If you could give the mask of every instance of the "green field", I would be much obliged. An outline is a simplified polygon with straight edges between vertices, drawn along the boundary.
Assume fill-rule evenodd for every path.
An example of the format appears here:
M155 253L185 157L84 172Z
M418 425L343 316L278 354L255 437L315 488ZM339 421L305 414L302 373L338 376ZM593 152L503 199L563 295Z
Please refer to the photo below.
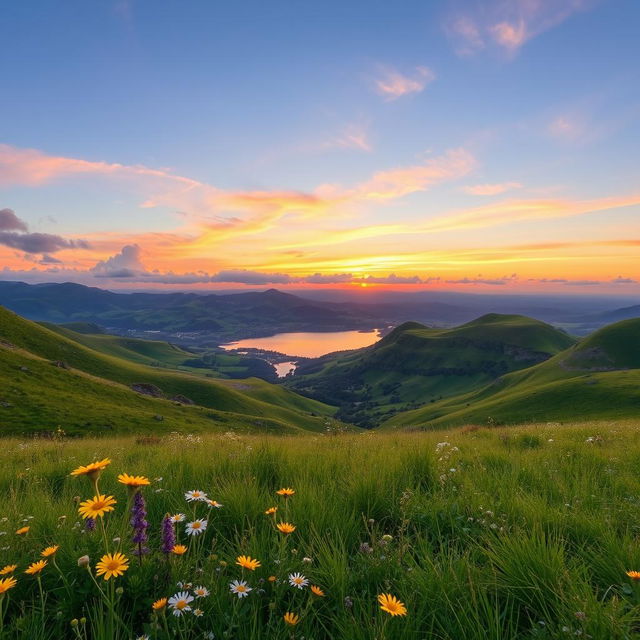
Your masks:
M470 428L432 433L367 433L359 435L274 437L230 434L223 435L34 440L5 439L0 457L0 485L2 492L0 566L16 564L17 585L3 596L4 638L129 640L137 637L197 639L212 631L216 638L259 639L265 638L494 640L581 637L599 640L636 638L640 629L640 585L625 575L628 570L640 570L638 536L640 425L639 421L538 424L507 429ZM105 516L106 531L86 532L77 514L78 501L93 495L90 481L68 476L75 467L108 456L112 461L100 477L100 490L118 500L114 511ZM132 552L126 489L115 479L120 472L148 475L152 485L142 489L146 502L150 553L139 562ZM177 541L189 547L185 555L168 558L161 551L160 523L165 513L181 513L209 520L205 534L190 539L181 523ZM210 595L192 602L204 615L152 614L151 603L179 592L178 581L208 588ZM119 550L129 558L129 569L120 577L94 582L96 565L104 552ZM61 547L41 573L42 599L37 579L23 572L48 544ZM405 603L408 615L392 617L378 607L377 594L390 593ZM224 506L218 509L184 501L185 490L200 489ZM242 600L230 592L230 582L243 579L253 590ZM241 554L261 561L255 573L234 564ZM299 572L310 581L303 589L292 588L287 577ZM282 520L295 524L296 530L287 537L273 527ZM275 494L277 488L291 486L297 493L287 500ZM295 628L287 625L282 618L287 611L301 616ZM91 569L77 567L78 557L89 555ZM272 505L279 508L275 521L263 512ZM311 583L326 593L322 598L310 593ZM23 537L14 532L23 525L31 528Z

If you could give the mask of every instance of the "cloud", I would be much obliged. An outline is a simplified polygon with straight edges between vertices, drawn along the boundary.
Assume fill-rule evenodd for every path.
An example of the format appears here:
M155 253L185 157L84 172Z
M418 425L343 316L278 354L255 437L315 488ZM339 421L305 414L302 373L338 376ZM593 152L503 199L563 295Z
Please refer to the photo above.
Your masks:
M289 284L295 280L287 274L277 273L266 273L242 269L228 270L221 271L209 278L211 282L218 282L252 284L258 285L265 284Z
M547 127L547 132L555 138L567 140L575 140L581 137L584 132L584 124L581 119L571 115L564 115L554 118Z
M616 278L611 280L612 283L617 284L633 284L638 282L638 281L632 278L631 278L619 276Z
M119 253L103 261L98 262L91 270L97 277L130 278L138 274L146 271L145 267L141 260L141 249L137 244L124 246Z
M487 196L498 195L510 190L522 188L523 184L516 182L507 182L503 183L470 185L462 188L463 191L469 194L483 196Z
M40 260L39 259L39 264L45 265L52 264L62 264L62 261L54 257L47 254L44 254Z
M82 240L69 240L57 235L42 233L28 233L0 232L0 245L2 245L32 254L41 253L54 253L63 249L89 249L89 244Z
M586 10L599 0L480 0L472 4L459 0L452 5L457 8L452 11L446 21L445 30L452 42L456 53L461 56L470 56L491 48L497 48L512 56L528 41L559 25L578 12Z
M375 90L388 101L392 101L406 95L422 92L436 77L434 72L426 66L418 66L413 69L410 74L403 74L391 67L387 66L379 66L379 76L375 81Z
M6 208L0 210L0 231L28 231L28 227L26 223L17 217L15 213L12 209Z
M350 124L337 136L330 139L321 145L321 149L353 149L368 152L373 151L373 145L369 138L368 128L360 124Z

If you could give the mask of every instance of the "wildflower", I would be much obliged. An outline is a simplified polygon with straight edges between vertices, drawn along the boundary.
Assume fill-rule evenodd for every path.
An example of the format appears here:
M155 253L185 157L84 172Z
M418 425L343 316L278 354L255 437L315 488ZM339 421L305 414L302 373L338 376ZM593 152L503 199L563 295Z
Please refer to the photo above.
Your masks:
M79 567L84 568L88 567L90 563L90 559L88 555L84 555L77 560L77 563Z
M176 594L169 599L168 602L169 607L173 610L173 615L179 617L185 612L191 611L191 607L188 604L195 599L188 592L184 591Z
M629 577L633 580L640 580L640 571L637 571L633 570L631 571L627 571L626 574Z
M289 581L290 585L300 589L302 589L307 586L308 586L309 582L306 577L299 573L289 574Z
M31 563L25 571L26 574L32 575L36 575L40 573L44 569L49 562L46 560L42 560Z
M187 491L184 495L186 501L190 502L197 501L205 501L208 499L207 494L201 491L197 490L190 490L192 491Z
M120 551L113 554L105 554L96 565L96 576L104 575L104 580L108 580L112 577L120 577L129 567L128 560Z
M196 586L193 590L194 594L196 598L201 598L209 596L210 594L209 590L206 587L202 586Z
M18 529L17 529L15 533L20 536L26 535L30 529L30 527L28 526L24 526Z
M171 517L167 514L164 518L162 524L162 552L166 554L171 553L176 544L176 538L173 523Z
M381 540L387 543L392 541L393 539L392 535L386 534L382 536Z
M174 545L173 549L170 551L175 555L184 555L188 549L186 545L176 544L178 545Z
M261 566L261 562L259 560L253 559L249 556L245 556L243 555L236 558L236 564L246 569L253 571L257 568Z
M278 530L283 533L287 535L290 534L295 531L296 527L293 525L289 523L285 522L281 522L276 525Z
M0 576L5 575L7 575L13 573L16 569L18 565L16 564L12 564L14 565L7 565L0 570Z
M144 546L148 539L147 533L148 523L146 519L147 512L144 498L141 492L136 492L134 498L133 504L131 511L132 516L130 522L134 532L132 539L137 548L134 552L135 555L141 556L150 550Z
M197 608L193 610L193 615L197 617L201 617L204 615L204 611L198 608Z
M7 591L16 586L17 580L13 577L6 578L0 579L0 599Z
M275 492L286 499L294 495L295 494L295 490L291 488L282 488Z
M296 614L291 612L288 612L284 614L283 618L285 623L291 626L295 626L299 623L300 619L299 615Z
M359 547L359 551L362 553L372 553L373 551L372 547L366 542L362 542Z
M153 611L159 611L163 609L167 606L168 600L166 597L157 600L153 602L152 607Z
M136 640L150 640L150 636L148 634L144 634L142 635L137 637Z
M223 505L215 500L206 499L205 501L210 508L215 508L219 509L223 507Z
M378 597L378 601L382 610L388 613L392 616L405 616L407 613L407 609L403 603L391 594L380 594Z
M45 558L55 555L58 549L59 549L59 545L54 545L46 548L42 551L40 555Z
M185 514L180 513L169 517L172 523L179 523L185 520L186 517Z
M94 531L96 526L96 522L95 518L89 517L85 519L85 530L89 532L90 532Z
M98 495L90 499L80 503L78 511L83 518L92 518L103 517L105 514L114 510L114 506L117 502L112 496Z
M187 534L192 536L199 535L205 531L207 527L207 520L203 519L197 519L197 520L187 523L185 530Z
M247 585L246 581L241 581L235 580L230 583L230 591L235 594L240 598L247 597L252 588Z
M324 597L325 595L324 591L319 587L315 585L311 585L310 589L313 594L319 597Z
M277 509L277 507L273 506L264 511L265 515L273 515L276 513Z
M81 466L72 471L70 475L75 476L79 476L84 475L88 477L93 480L97 479L102 471L111 463L111 459L106 458L105 459L88 464L90 465Z
M150 483L149 479L144 476L133 476L126 473L121 473L117 478L119 483L126 485L130 490L135 491L139 490L141 487L149 485Z
M303 557L302 560L302 562L307 564L311 564L313 563L313 559L309 557Z

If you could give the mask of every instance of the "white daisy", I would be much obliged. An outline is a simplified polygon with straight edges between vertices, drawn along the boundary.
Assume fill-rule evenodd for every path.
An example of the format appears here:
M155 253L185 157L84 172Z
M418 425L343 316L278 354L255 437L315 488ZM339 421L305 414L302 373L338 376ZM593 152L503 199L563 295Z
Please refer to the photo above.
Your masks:
M300 589L302 589L308 585L309 581L306 577L299 573L289 574L289 581L290 585Z
M186 517L185 514L179 513L178 514L172 515L170 519L172 523L178 523L184 521Z
M190 502L197 501L204 501L208 499L207 494L199 490L190 490L192 491L187 491L184 495L186 501Z
M215 500L207 499L205 501L210 508L214 507L215 508L219 509L223 507L223 504L220 503Z
M173 610L173 615L178 617L182 615L183 613L191 611L191 607L189 605L194 599L188 592L184 591L185 592L180 592L171 597L168 602L169 607Z
M197 617L202 617L204 613L204 611L198 608L197 608L193 610L193 615Z
M149 636L146 634L139 636L135 639L138 640L150 640Z
M247 597L252 588L247 585L246 581L241 581L235 580L230 583L230 591L235 594L240 598Z
M207 520L203 519L198 519L191 522L187 523L185 530L188 535L192 536L199 535L205 531L207 527Z
M177 587L181 590L189 590L193 587L192 583L188 582L184 582L180 581L181 582L177 582Z
M209 590L206 587L202 586L196 586L193 590L193 592L196 598L201 598L209 596L210 594Z

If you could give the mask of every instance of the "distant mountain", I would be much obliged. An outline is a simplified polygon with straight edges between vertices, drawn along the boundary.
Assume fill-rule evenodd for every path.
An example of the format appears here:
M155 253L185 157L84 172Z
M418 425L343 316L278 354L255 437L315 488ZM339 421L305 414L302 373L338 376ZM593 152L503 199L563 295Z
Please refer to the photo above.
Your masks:
M452 329L432 329L415 322L404 323L373 346L349 352L333 354L301 364L293 377L285 382L289 387L304 395L340 406L339 417L366 427L374 426L396 412L405 410L481 387L506 373L539 364L575 343L575 339L547 324L527 317L515 315L488 314L471 322Z
M414 410L400 413L384 422L384 428L411 427L431 428L467 424L512 424L530 421L579 421L585 419L612 419L640 416L640 319L636 318L608 325L544 362L522 370L507 374L490 383L468 393L461 393Z
M300 430L322 431L326 418L334 413L334 408L300 396L282 387L253 378L242 380L209 379L205 374L187 373L148 365L152 359L181 359L188 354L166 343L137 341L119 342L111 336L94 336L97 349L81 344L89 337L78 333L73 340L69 330L52 331L0 307L0 434L55 430L59 426L67 432L79 434L100 431L157 433L175 430L223 430L294 432Z

